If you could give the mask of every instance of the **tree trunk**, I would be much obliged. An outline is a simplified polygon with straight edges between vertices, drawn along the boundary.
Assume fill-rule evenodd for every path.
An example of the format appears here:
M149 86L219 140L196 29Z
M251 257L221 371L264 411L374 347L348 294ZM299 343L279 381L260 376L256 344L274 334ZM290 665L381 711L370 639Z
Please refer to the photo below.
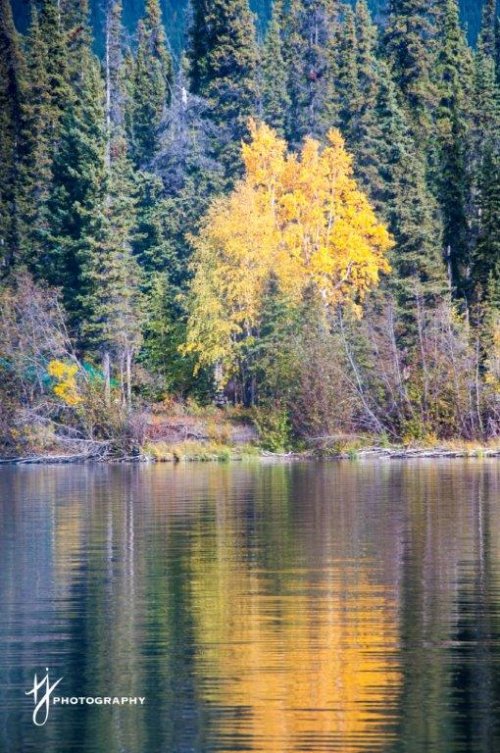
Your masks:
M131 374L132 356L132 351L127 347L125 359L126 358L125 370L126 374L126 397L127 405L130 410L132 401L131 380L132 378Z
M102 365L104 382L104 386L105 400L108 405L110 405L111 399L111 369L110 356L108 351L104 352Z

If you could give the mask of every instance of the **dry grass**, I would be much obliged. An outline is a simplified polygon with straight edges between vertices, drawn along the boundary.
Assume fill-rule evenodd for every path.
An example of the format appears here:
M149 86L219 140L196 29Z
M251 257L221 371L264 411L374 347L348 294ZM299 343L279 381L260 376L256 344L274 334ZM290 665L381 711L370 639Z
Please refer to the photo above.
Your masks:
M143 450L144 454L154 461L159 462L187 462L191 461L208 462L227 462L231 460L240 460L244 458L255 457L260 454L258 448L251 445L234 446L214 441L189 441L170 443L160 441L147 443Z

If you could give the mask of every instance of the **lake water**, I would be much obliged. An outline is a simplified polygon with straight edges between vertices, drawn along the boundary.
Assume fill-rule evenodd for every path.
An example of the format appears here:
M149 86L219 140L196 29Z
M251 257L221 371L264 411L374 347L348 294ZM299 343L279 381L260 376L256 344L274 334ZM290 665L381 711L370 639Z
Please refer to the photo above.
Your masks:
M472 460L146 466L6 467L0 468L0 751L7 753L184 753L192 752L339 753L495 753L500 751L500 464L496 460ZM45 726L33 725L33 696L24 695L49 667L50 682L63 678L52 696L83 697L84 705L52 705ZM89 705L84 698L95 697L146 697L144 705Z

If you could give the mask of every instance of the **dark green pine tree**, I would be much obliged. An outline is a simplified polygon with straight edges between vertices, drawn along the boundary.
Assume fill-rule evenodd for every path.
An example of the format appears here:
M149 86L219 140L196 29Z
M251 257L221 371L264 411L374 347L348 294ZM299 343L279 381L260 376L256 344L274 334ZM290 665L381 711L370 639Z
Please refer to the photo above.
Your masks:
M497 0L485 0L483 10L481 29L478 40L478 46L482 48L485 54L494 59L496 58L496 39L497 17Z
M341 130L351 147L357 142L356 125L355 121L358 113L362 107L363 94L358 91L358 66L357 33L354 11L349 7L345 7L342 24L337 27L334 39L334 64L333 68L335 81L333 93L334 101L335 123Z
M50 196L47 238L43 248L43 255L40 260L40 267L44 277L52 284L62 288L66 306L75 327L88 315L87 306L81 303L88 295L87 287L82 280L82 268L96 250L103 233L103 214L106 191L106 169L105 162L106 136L103 86L98 62L88 53L81 61L82 74L77 98L68 109L63 118L60 144L53 165L53 189Z
M497 82L500 86L500 16L496 18L495 29L495 65Z
M271 20L268 27L266 36L262 51L262 59L260 75L260 85L261 113L263 120L275 130L282 138L285 134L286 119L290 104L290 100L287 88L287 74L284 56L281 24L283 17L282 0L275 0Z
M291 0L284 32L284 53L288 76L288 89L290 104L288 114L287 135L291 145L297 148L307 134L321 139L334 123L335 103L332 91L336 72L334 68L335 58L331 51L338 21L338 3L334 0Z
M121 383L123 400L129 404L131 400L131 370L132 360L141 343L141 323L140 272L133 250L137 221L137 193L133 167L129 158L124 126L125 99L123 93L121 3L109 4L107 11L105 43L105 77L102 109L94 111L95 124L99 129L95 143L98 148L96 164L103 178L102 194L94 193L94 208L96 224L89 227L91 234L80 239L86 245L78 252L80 293L78 300L83 315L80 333L82 341L95 357L101 357L108 393L111 375L115 375ZM102 126L104 126L104 151L102 141Z
M391 65L393 77L404 98L404 104L408 111L412 125L419 139L426 141L432 124L432 113L436 103L436 93L432 78L432 73L434 68L436 47L435 43L436 19L438 4L437 0L390 0L387 26L385 34L385 48Z
M478 202L479 210L479 229L477 243L473 253L472 278L474 285L474 299L479 302L487 301L492 290L497 290L500 283L500 152L489 145L484 155L481 167Z
M108 391L110 380L113 375L121 382L123 400L130 405L132 380L131 373L132 360L140 347L142 318L140 287L140 270L132 248L136 222L136 196L133 189L133 175L125 138L117 136L111 141L111 160L107 172L106 191L101 203L95 208L97 220L94 230L99 230L87 239L82 239L85 244L80 251L80 281L82 293L79 298L82 314L81 335L82 341L94 356L101 358Z
M25 98L26 76L25 61L18 33L15 29L9 0L1 0L0 5L0 180L0 276L9 269L18 255L18 241L17 213L20 155L20 141L19 136L22 127L23 105Z
M474 70L473 121L474 148L476 155L480 154L482 145L491 140L498 138L498 131L500 112L500 105L499 88L496 81L494 60L485 51L483 47L479 45L475 55Z
M129 57L124 57L121 76L112 73L115 66L112 62L107 78L119 78L121 83L119 90L124 101L128 103L124 110L124 118L131 148L130 152L137 170L134 176L136 201L134 212L136 221L133 242L134 256L143 271L139 279L142 290L147 295L151 287L153 273L159 269L164 270L171 250L166 237L167 220L162 179L155 172L161 144L160 132L172 99L173 79L172 62L166 46L166 41L161 22L158 0L148 0L144 21L139 24L139 44L135 60L132 65L132 84L128 87L125 80L127 71L131 66ZM117 97L110 96L111 120L116 119L113 110L120 110ZM109 19L112 25L116 26L116 20ZM111 48L118 46L111 43Z
M442 254L442 231L438 209L434 198L427 185L425 164L417 148L404 110L399 103L396 89L387 66L381 62L380 69L380 86L376 109L376 115L380 130L377 155L380 166L380 174L373 195L388 223L396 241L396 246L392 254L392 264L395 272L394 281L400 302L406 304L413 299L416 291L431 302L447 289L445 270Z
M473 87L473 66L470 52L461 27L457 0L446 0L440 21L439 42L436 70L436 79L439 95L439 100L436 118L438 153L437 188L443 219L443 235L444 253L448 263L450 281L455 292L462 297L466 296L468 283L468 269L470 261L470 246L468 214L471 200L471 183L469 171L469 135L470 109Z
M352 67L357 79L353 82L350 75L346 69L345 73L352 95L352 100L348 116L349 126L347 133L348 145L355 158L356 175L371 196L375 195L380 178L381 166L379 156L381 134L376 110L380 87L380 65L377 58L378 38L377 28L372 21L366 0L357 0L355 11L355 50L356 58Z
M104 64L106 96L106 120L110 140L113 135L125 135L126 111L129 105L126 77L126 59L122 21L123 6L120 0L110 0L106 13Z
M496 22L495 3L489 0L484 10L482 27L478 42L475 58L475 70L473 116L474 145L476 156L480 159L482 147L489 148L492 143L498 143L499 139L500 115L500 91L497 80L496 71L495 28Z
M59 8L54 0L44 0L39 12L34 8L27 43L27 63L26 94L23 107L23 126L20 139L22 152L18 197L20 258L38 275L46 277L44 247L49 230L48 217L48 200L53 188L54 159L60 144L62 120L72 99L72 93L68 82L67 53Z
M483 24L476 53L473 130L473 147L475 187L475 224L476 238L472 261L473 301L489 305L492 291L498 292L500 272L500 237L498 229L500 203L500 93L496 78L492 28L495 17L495 5L488 1L483 17ZM487 311L483 311L483 315L487 316Z
M147 0L144 19L138 23L138 46L135 61L131 91L130 114L128 120L130 127L129 139L134 162L137 167L144 168L149 167L158 149L159 128L161 120L170 99L172 79L172 61L166 45L166 39L158 0Z
M61 17L65 34L66 47L65 51L67 72L67 78L76 93L84 84L83 80L84 74L82 63L92 43L92 34L89 19L89 9L88 0L60 0Z
M473 246L476 247L481 236L483 248L487 245L485 240L490 234L485 232L482 204L486 201L488 179L495 173L492 168L495 163L494 156L500 153L500 92L496 81L494 60L487 52L484 46L481 42L475 54L474 90L471 125L471 166L473 182L473 203L472 224ZM485 276L480 273L478 281L471 277L474 299L479 299L484 295ZM472 265L479 269L484 265L475 261ZM478 255L476 249L473 254Z
M206 117L218 128L214 151L218 159L224 166L227 178L231 181L241 170L240 147L241 140L246 137L248 117L255 113L257 104L257 50L254 21L247 0L192 0L192 20L189 32L188 56L190 67L191 90L194 95L204 98L209 106Z
M50 101L49 117L50 121L50 134L53 148L56 148L60 135L61 121L70 97L68 65L69 59L66 29L61 9L57 0L42 0L39 17L40 29L40 34L46 47L46 57L45 61Z

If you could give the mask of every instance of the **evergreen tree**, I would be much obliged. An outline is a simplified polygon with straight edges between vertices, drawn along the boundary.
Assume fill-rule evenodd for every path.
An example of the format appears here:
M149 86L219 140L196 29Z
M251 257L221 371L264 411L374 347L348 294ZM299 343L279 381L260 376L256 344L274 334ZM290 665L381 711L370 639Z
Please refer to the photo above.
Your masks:
M500 102L499 89L496 82L494 61L485 51L483 47L479 46L475 56L474 70L473 117L474 146L476 154L480 152L482 144L498 137L498 126L500 122Z
M111 162L106 181L106 194L101 205L94 208L99 217L94 227L99 233L83 239L79 250L80 272L79 282L81 291L79 303L83 315L81 333L82 340L90 351L102 358L104 375L108 385L113 372L117 374L122 386L122 395L129 405L131 400L131 370L132 358L138 351L141 341L141 326L140 271L132 250L132 240L136 221L135 212L136 198L133 192L132 169L128 158L125 140L121 136L112 141Z
M122 15L123 10L121 0L115 1L111 0L107 9L105 33L105 54L104 58L105 72L106 102L106 120L109 134L117 133L121 135L125 132L125 113L128 102L125 81L125 63L123 47L123 40Z
M262 116L265 122L269 124L282 138L285 134L286 117L290 106L290 100L287 89L287 75L283 50L283 46L281 24L283 16L282 0L275 0L271 20L267 32L262 52L261 77L261 100Z
M158 0L148 0L144 21L139 24L139 41L135 62L125 58L123 68L132 68L133 82L128 91L119 79L118 43L113 41L113 28L118 26L116 8L110 20L109 84L113 92L108 97L111 122L121 120L119 98L130 103L124 114L130 140L131 152L135 166L141 169L134 175L136 202L134 208L135 225L133 242L134 262L140 265L141 275L134 278L146 294L150 292L154 271L165 270L172 252L166 238L166 215L162 180L155 174L155 165L160 149L162 125L171 99L173 70L162 26ZM131 304L136 295L132 289Z
M380 67L376 52L378 44L377 30L372 21L366 0L358 0L355 10L355 45L356 58L353 70L356 75L356 81L350 83L352 94L351 114L348 135L348 143L354 155L357 176L372 197L376 191L380 178L381 166L379 156L381 133L376 109L380 88Z
M65 51L67 74L67 78L76 94L84 84L84 68L81 64L92 44L92 35L89 20L89 13L88 0L60 0L60 9L65 39Z
M498 86L496 82L494 61L486 52L484 46L479 44L475 57L473 104L471 123L471 166L473 185L473 198L470 209L470 222L472 229L473 260L470 284L474 300L483 299L487 276L485 270L490 268L484 252L491 245L491 220L486 222L483 213L486 207L495 206L490 197L490 187L487 183L492 179L491 190L494 196L496 154L500 154L500 99Z
M420 140L428 135L431 124L431 114L436 101L436 93L431 79L435 60L435 39L437 0L390 0L387 28L385 35L385 44L393 75L398 87L402 93L413 126Z
M486 55L495 60L496 56L496 38L497 16L497 0L485 0L483 8L482 21L480 33L478 39L478 47L481 48Z
M25 62L18 34L15 29L9 0L1 0L0 7L0 132L2 136L0 140L0 274L11 266L17 253L18 243L17 208L20 153L19 134L22 126L23 106L25 95Z
M482 161L478 200L479 212L479 230L477 243L473 255L472 273L475 289L475 300L480 301L488 300L492 291L497 290L500 283L500 227L499 223L500 211L500 153L489 145Z
M335 74L332 47L337 21L338 9L336 0L291 0L285 32L284 54L288 73L288 91L291 104L289 109L287 130L288 140L297 149L306 135L322 138L334 122L334 109L335 103L332 92Z
M88 53L82 61L82 73L79 97L63 116L60 144L54 161L53 174L53 187L48 205L49 211L47 238L42 248L43 254L38 262L40 273L52 284L62 288L66 305L75 326L82 323L88 313L88 307L82 307L82 299L89 295L85 284L82 292L81 268L93 254L98 253L99 241L102 237L104 220L103 215L106 190L106 173L105 160L106 136L103 88L98 62Z
M46 48L45 66L46 70L48 91L50 99L50 106L48 111L51 143L53 149L57 147L61 126L61 120L71 96L69 84L68 65L69 60L66 31L63 24L63 19L60 6L56 0L42 0L39 17L40 35Z
M363 106L363 95L358 90L358 66L357 33L354 13L350 7L346 7L343 18L343 23L337 28L334 47L335 61L333 72L335 78L334 91L336 122L350 145L354 145L357 141L359 134L355 134L356 110Z
M138 45L134 68L132 92L132 100L130 106L130 141L135 165L143 168L150 164L155 155L158 146L159 126L170 97L172 74L172 61L166 46L166 41L161 18L159 0L147 0L144 19L138 23Z
M439 40L439 51L436 68L439 99L437 114L437 135L439 142L438 192L443 216L443 240L445 256L448 260L450 281L456 291L463 296L467 293L467 270L469 263L469 230L468 215L471 189L469 170L469 111L472 92L472 63L467 44L460 24L457 0L446 0L442 16Z
M497 82L500 86L500 17L497 17L495 25L495 63Z
M257 51L253 18L248 6L248 0L192 0L192 22L190 27L188 56L190 65L190 79L192 93L206 100L209 107L206 117L217 127L218 134L214 147L217 158L224 166L227 176L230 180L241 171L240 156L240 141L247 135L247 118L255 112L257 101Z
M395 284L402 302L412 300L417 290L431 301L446 289L445 271L442 256L442 242L440 221L435 200L428 188L424 161L417 148L405 113L398 101L397 92L387 67L382 63L379 95L377 101L376 114L380 129L380 137L378 141L378 158L380 162L380 177L373 195L389 223L396 240L396 246L392 254L392 262L395 274Z
M48 216L48 200L53 188L54 159L60 144L62 121L72 99L72 93L69 85L64 31L58 6L54 0L44 0L39 13L33 8L32 22L27 42L27 65L26 94L23 105L22 153L19 187L19 233L20 257L40 276L45 277L43 248L49 231Z

